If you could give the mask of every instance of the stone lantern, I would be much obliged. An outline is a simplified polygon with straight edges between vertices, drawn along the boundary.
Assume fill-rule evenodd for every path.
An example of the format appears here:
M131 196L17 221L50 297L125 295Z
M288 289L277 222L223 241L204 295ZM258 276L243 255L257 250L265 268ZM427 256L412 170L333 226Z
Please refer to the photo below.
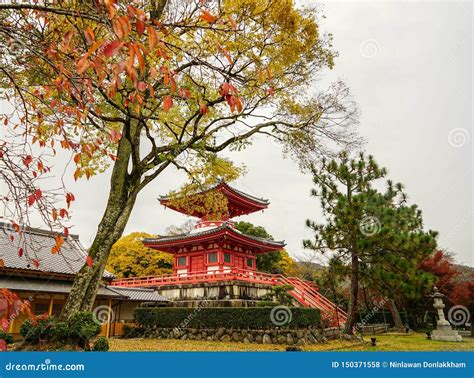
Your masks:
M443 309L445 308L445 304L443 303L443 299L444 295L438 291L437 287L434 287L434 293L432 296L434 300L433 306L437 311L439 320L437 322L437 326L436 330L433 330L431 338L432 340L445 341L462 341L462 337L458 333L457 331L452 329L451 325L448 320L446 320Z

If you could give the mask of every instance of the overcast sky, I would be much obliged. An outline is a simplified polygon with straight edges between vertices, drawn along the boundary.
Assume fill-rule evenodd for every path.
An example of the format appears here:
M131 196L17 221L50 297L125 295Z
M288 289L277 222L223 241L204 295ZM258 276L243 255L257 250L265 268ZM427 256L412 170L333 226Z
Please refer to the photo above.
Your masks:
M426 227L440 231L439 245L454 254L459 262L473 266L473 241L472 76L472 43L473 35L472 3L392 2L330 2L324 4L325 13L322 28L334 35L334 46L339 52L335 69L327 74L327 78L334 81L341 77L350 88L361 112L360 134L367 140L366 148L380 164L388 168L390 178L405 184L410 200L423 210ZM263 226L278 240L286 239L288 252L297 258L303 256L302 239L312 236L304 226L305 219L321 220L317 201L310 197L311 177L301 174L293 161L284 159L278 146L263 139L257 141L245 151L228 155L247 166L248 174L236 182L235 186L251 194L267 198L272 202L265 212L240 218ZM187 219L182 215L162 208L155 198L177 187L181 181L174 171L168 171L141 193L125 233L136 231L162 233L168 225L183 223ZM82 181L72 187L77 199L74 209L74 232L79 234L84 245L90 246L104 207L109 184L108 174L92 178L90 182Z

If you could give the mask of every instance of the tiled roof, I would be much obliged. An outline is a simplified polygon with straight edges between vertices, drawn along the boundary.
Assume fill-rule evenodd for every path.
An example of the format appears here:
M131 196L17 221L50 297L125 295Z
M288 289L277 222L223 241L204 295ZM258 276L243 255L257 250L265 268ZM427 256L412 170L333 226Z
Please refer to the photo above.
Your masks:
M46 279L28 277L28 278L21 277L1 276L0 274L0 286L15 291L22 291L42 293L46 293L69 294L72 285L71 281L50 280ZM100 298L111 298L121 300L144 302L167 302L168 299L160 295L152 289L144 288L127 288L112 286L101 285L98 290L97 296Z
M14 276L4 276L0 275L0 286L15 291L23 291L41 293L69 294L72 285L72 281L57 280ZM101 285L98 290L97 295L100 299L102 297L120 299L125 298L122 294L110 289L108 286Z
M75 275L82 267L86 261L87 253L81 244L77 235L69 235L65 240L59 253L55 254L51 253L51 248L55 245L54 234L48 231L34 228L24 227L20 235L15 232L10 224L6 223L0 222L0 257L3 261L4 268L17 269L51 273ZM31 260L37 259L39 263L39 267L35 267ZM114 278L114 276L108 272L104 272L104 277ZM18 251L21 246L23 249L23 256L20 257ZM15 237L12 242L11 236Z
M272 245L280 247L285 247L285 241L276 241L268 239L252 236L242 233L227 223L223 223L221 226L210 229L200 232L182 234L170 236L165 236L157 238L147 238L143 239L144 243L161 243L189 239L193 239L202 236L212 235L220 232L227 229L233 233L237 234L249 239L262 243L269 245Z
M133 301L148 302L167 302L168 300L166 297L162 296L152 289L142 288L131 288L112 286L107 286L107 289L118 293L127 298L127 300Z
M269 200L257 197L244 192L235 188L231 186L225 182L219 182L219 183L212 186L201 192L200 193L200 194L208 192L221 187L225 187L226 189L252 201L259 203L263 205L267 205L269 204ZM166 201L170 199L170 197L168 196L160 196L159 199L161 201Z

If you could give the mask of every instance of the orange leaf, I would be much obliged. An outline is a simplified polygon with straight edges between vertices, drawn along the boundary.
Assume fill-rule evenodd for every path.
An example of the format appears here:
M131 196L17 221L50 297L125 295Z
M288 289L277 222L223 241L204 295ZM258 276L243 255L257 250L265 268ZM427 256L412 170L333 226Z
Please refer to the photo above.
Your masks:
M208 112L208 108L206 104L204 102L200 102L199 106L200 110L200 111L202 114L206 114Z
M82 74L90 67L90 63L85 55L84 57L79 60L76 66L76 70L78 74Z
M173 101L172 96L169 95L164 98L163 105L164 111L167 112L171 109L173 105Z
M200 15L200 19L201 19L210 23L214 23L216 21L216 17L211 14L211 13L206 10L202 10Z
M85 35L86 40L89 45L90 45L94 42L95 38L94 31L90 28L92 27L87 27L87 28L84 33Z
M80 169L78 167L75 171L73 176L75 181L77 181L79 177L80 173Z
M157 41L157 37L155 29L151 26L150 25L147 29L149 38L149 46L150 50L154 49L154 48L156 45Z
M116 40L107 44L104 49L104 54L106 57L110 57L114 55L119 51L123 44L122 42Z
M91 255L87 256L86 262L90 269L91 267L92 269L93 263L93 261L91 256L89 256Z
M57 215L57 210L53 208L52 213L53 222L54 221L58 220L57 219L58 213Z
M228 19L233 29L237 29L238 27L237 23L233 17L229 15L228 14Z

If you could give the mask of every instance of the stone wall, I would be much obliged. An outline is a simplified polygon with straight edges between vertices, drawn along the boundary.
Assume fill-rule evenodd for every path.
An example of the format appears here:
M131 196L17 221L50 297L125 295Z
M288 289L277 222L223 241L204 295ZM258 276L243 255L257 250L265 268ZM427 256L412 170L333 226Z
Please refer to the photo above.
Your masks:
M201 282L201 283L161 286L157 290L158 293L172 301L186 301L207 300L259 300L265 295L271 292L272 286L263 284L240 281L223 281L221 282Z
M318 329L310 329L288 330L281 329L263 330L245 330L220 328L216 329L194 329L188 328L182 329L160 328L156 328L144 330L143 336L149 338L192 340L200 340L230 342L236 342L266 344L280 344L295 345L299 346L307 344L315 344L324 342L330 339L339 338L339 331L337 328L324 330Z

